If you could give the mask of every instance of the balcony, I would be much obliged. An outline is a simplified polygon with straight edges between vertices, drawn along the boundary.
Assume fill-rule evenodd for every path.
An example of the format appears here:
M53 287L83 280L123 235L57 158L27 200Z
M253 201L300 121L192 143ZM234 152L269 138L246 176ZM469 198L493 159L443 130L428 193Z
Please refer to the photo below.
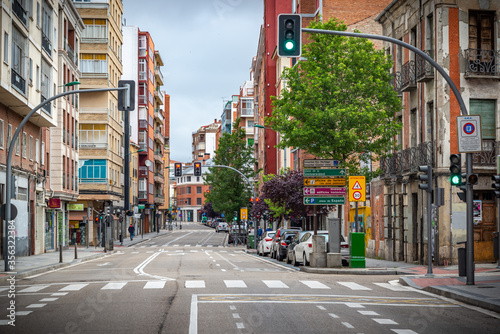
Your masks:
M160 203L158 204L164 203L164 196L156 193L154 195L154 202L156 203Z
M52 103L47 103L42 106L42 108L47 114L51 115L51 109ZM41 97L41 103L42 103L47 100L42 94Z
M422 57L417 55L416 62L416 78L418 82L427 82L433 79L434 79L434 69L432 65ZM432 51L430 50L426 50L424 52L433 59Z
M498 79L500 76L500 63L498 60L500 56L500 52L494 50L466 49L465 52L465 57L467 64L466 63L465 76L467 78L472 78L476 77L485 78L494 78Z
M164 103L164 96L163 92L158 89L156 89L154 93L155 101L156 99L157 103L163 105Z
M154 110L154 114L155 120L160 121L158 122L164 123L164 118L162 114L162 110L159 108L155 108Z
M51 42L49 38L42 31L42 47L47 53L50 57L52 55L51 52Z
M108 78L108 71L107 64L108 64L107 60L94 60L80 59L80 68L83 77L107 78Z
M395 91L396 91L398 96L401 96L402 94L402 88L401 90L402 82L402 77L400 72L395 72L391 73L392 77L391 81L391 85L393 86Z
M28 25L28 17L27 12L23 7L21 3L17 0L13 0L12 3L12 10L25 27L29 26Z
M406 92L416 88L416 80L415 65L415 61L412 60L407 62L401 67L401 74L402 78L401 85L401 91Z
M254 109L252 108L241 108L241 116L254 116Z
M254 134L254 127L246 127L244 128L247 135L251 135Z
M146 177L148 176L149 168L144 166L139 166L139 177Z
M154 152L154 160L159 162L162 163L163 161L163 156L161 151L159 150L158 150Z
M79 144L79 148L82 149L107 149L108 145L107 143L91 142L80 142Z
M26 94L26 92L25 79L23 78L12 68L11 71L11 84L16 88L24 95Z
M399 178L408 173L415 174L418 172L418 166L423 165L433 165L433 153L434 142L423 142L416 147L408 148L401 152L395 152L392 156L380 159L380 167L382 171L381 177L386 179L391 178Z
M78 66L78 59L75 55L75 53L73 49L69 43L68 42L66 38L64 40L65 50L67 54L69 59L77 66Z
M158 183L164 184L164 175L160 173L156 172L155 171L154 177L154 181Z
M147 192L145 191L139 191L138 198L140 200L146 200L148 199Z
M163 76L161 71L160 66L155 66L155 75L156 81L161 87L164 83L163 80Z
M157 130L155 130L154 133L154 139L158 141L163 145L164 143L164 138L161 132Z
M500 148L500 142L492 140L482 140L482 152L476 153L472 153L472 159L473 167L480 167L487 166L496 167L496 159L497 155L496 153Z

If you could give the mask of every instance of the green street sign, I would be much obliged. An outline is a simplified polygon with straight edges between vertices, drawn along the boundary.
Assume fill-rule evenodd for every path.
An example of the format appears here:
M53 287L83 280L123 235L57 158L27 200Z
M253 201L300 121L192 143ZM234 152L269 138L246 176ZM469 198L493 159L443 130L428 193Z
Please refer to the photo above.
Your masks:
M345 203L345 198L343 197L304 197L304 204L307 205L344 205Z
M344 168L338 168L334 169L303 169L304 177L318 177L337 176L345 176L346 174L346 169Z

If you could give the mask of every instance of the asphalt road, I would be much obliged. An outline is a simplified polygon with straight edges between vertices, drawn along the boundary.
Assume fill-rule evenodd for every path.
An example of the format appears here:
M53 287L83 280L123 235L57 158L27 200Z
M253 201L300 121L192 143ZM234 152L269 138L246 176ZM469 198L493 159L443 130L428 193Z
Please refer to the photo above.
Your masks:
M399 285L396 276L353 276L309 274L281 262L248 254L240 247L224 247L227 233L215 233L213 229L201 225L184 223L182 229L118 251L105 257L16 281L15 299L8 299L8 285L0 285L0 310L5 313L11 300L15 300L15 328L3 322L0 326L0 333L282 333L497 333L500 320L499 315ZM6 319L6 314L1 314L0 319Z

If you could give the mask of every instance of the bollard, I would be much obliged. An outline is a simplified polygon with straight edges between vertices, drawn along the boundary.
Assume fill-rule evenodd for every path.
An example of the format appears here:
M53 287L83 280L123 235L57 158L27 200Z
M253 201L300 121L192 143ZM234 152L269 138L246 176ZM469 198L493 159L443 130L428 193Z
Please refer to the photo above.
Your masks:
M73 259L78 259L77 254L77 244L75 241L75 258Z
M59 263L63 263L63 256L62 249L62 245L59 245L60 258Z

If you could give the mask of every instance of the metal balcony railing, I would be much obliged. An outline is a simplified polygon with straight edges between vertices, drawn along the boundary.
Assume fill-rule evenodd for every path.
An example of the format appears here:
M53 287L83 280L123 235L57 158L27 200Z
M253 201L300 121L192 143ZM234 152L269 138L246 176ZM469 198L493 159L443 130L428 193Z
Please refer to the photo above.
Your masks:
M418 55L416 55L416 77L417 81L422 82L431 81L434 77L434 69L430 63L425 60L425 59ZM425 53L433 59L433 55L431 50L424 50Z
M42 31L42 48L46 51L49 56L51 56L51 42L49 38Z
M402 91L408 91L414 88L416 88L416 80L415 65L415 61L412 60L407 62L401 67L402 85L401 87Z
M398 96L402 94L402 88L401 90L402 84L402 77L400 72L395 72L391 73L392 77L391 84L393 86L395 91L397 92Z
M472 160L473 166L496 166L496 158L499 153L500 142L492 140L482 140L482 152L478 153L472 153Z
M51 115L51 108L52 104L50 103L48 103L44 105L43 104L42 109L50 115ZM41 96L41 101L42 103L48 99L42 95Z
M475 76L500 76L500 60L499 62L500 52L493 50L471 49L467 49L465 52L466 65L465 74L466 77Z
M23 25L27 27L28 19L27 10L24 9L22 5L18 0L14 0L13 2L12 0L12 10L14 13L19 19L23 24Z
M382 171L381 178L393 178L400 177L404 174L409 173L418 173L418 166L423 165L433 165L433 142L424 142L415 147L406 149L401 152L395 152L392 156L380 159L380 167Z
M25 79L22 77L12 68L11 73L11 84L19 90L24 94L26 94L26 92Z

